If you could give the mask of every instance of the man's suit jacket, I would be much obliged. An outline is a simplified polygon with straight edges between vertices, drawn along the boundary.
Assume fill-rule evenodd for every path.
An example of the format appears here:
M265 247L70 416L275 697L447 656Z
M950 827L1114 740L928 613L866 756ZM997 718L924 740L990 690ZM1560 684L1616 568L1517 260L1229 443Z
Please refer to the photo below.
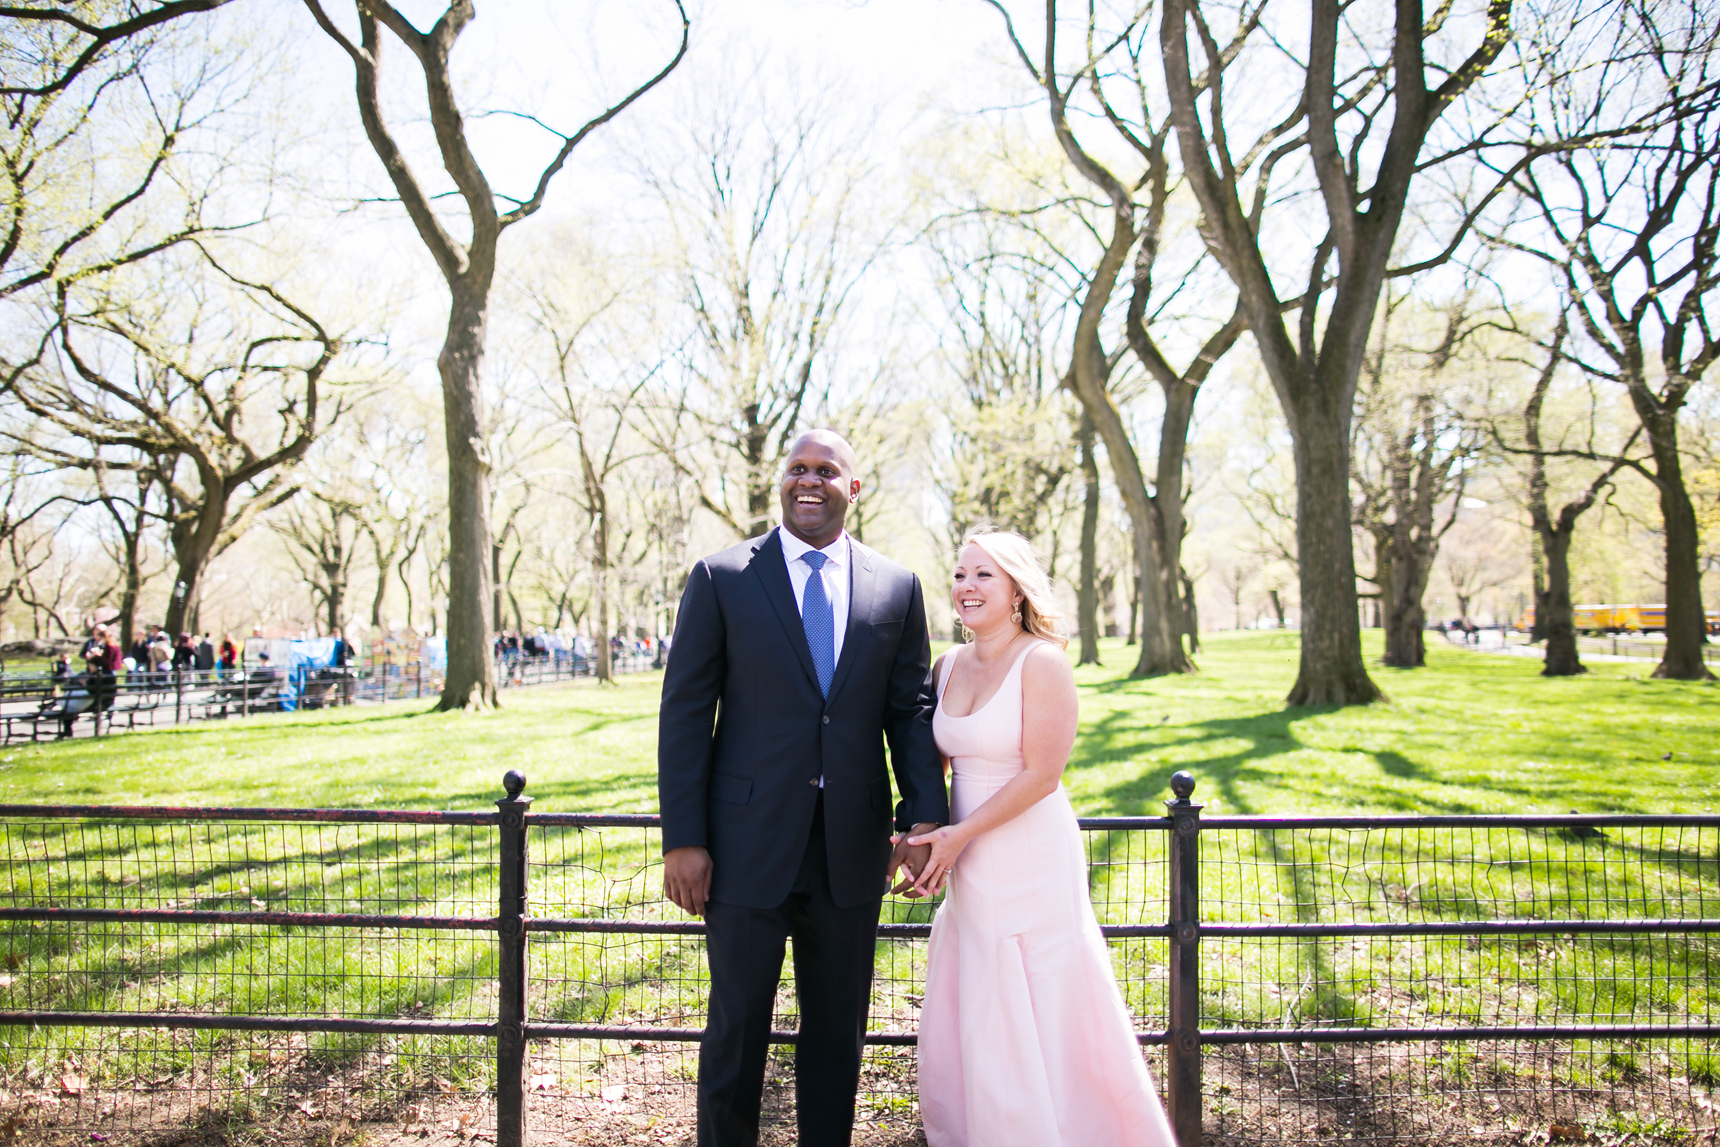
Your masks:
M890 850L891 792L884 751L887 742L901 800L893 818L898 829L949 819L947 797L931 725L930 646L921 587L916 576L853 540L849 621L827 701L821 694L777 530L699 561L688 576L666 669L660 714L659 789L664 851L684 846L706 846L713 859L712 900L744 907L775 908L787 898L806 848L822 775L831 892L838 905L850 907L882 895Z

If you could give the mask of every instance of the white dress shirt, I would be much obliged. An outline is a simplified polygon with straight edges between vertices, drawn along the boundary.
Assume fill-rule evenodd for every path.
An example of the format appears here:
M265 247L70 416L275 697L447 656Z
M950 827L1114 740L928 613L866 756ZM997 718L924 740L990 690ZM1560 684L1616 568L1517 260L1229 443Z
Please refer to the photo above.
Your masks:
M820 573L823 578L827 599L831 605L834 627L833 664L839 664L849 619L852 562L849 538L844 530L829 546L821 550L827 559ZM779 526L778 531L798 611L803 610L805 588L814 571L801 557L812 551L813 547Z

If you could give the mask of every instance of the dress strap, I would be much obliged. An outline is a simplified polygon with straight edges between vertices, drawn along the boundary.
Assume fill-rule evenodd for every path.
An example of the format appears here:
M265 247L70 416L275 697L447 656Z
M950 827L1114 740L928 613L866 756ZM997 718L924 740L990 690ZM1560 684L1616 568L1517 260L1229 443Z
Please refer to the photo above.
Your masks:
M1028 643L1026 647L1016 658L1005 680L1006 684L1011 676L1018 676L1027 656L1038 646L1047 643L1042 639L1036 639Z
M953 645L946 654L943 664L943 670L941 676L936 683L936 696L940 702L953 672L954 662L963 645Z

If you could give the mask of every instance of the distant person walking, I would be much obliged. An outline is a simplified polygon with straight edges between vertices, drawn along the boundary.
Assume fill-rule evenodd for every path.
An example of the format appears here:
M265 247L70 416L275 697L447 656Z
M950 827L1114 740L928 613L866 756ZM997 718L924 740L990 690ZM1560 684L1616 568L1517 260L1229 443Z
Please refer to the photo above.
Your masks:
M157 628L150 642L149 653L149 666L152 683L165 684L168 666L172 659L173 653L165 633Z

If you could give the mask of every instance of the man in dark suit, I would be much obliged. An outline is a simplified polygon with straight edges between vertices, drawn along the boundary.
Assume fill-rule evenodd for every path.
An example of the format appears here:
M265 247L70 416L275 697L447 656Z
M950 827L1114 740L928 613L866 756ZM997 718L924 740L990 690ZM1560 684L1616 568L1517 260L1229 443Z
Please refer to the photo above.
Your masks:
M897 831L923 832L950 819L941 766L932 735L929 635L918 578L845 535L844 521L860 491L852 448L833 432L812 430L793 444L781 486L782 527L698 562L687 580L663 684L658 772L667 896L685 910L705 917L712 995L701 1050L697 1106L699 1147L752 1147L757 1141L764 1066L786 939L792 936L800 1025L795 1057L799 1143L806 1147L845 1147L850 1141L882 896L900 865L919 873L925 852L891 844L891 788L885 761L886 742L901 798L893 818Z

